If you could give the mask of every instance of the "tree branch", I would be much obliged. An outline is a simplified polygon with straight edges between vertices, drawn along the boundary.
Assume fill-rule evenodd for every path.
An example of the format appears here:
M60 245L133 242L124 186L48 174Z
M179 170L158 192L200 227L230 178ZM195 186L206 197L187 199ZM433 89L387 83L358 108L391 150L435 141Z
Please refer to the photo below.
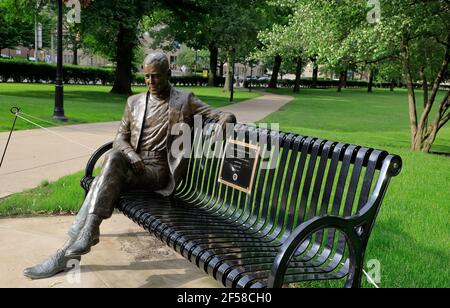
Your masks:
M443 100L441 104L440 109L439 111L441 116L441 120L440 120L438 125L440 129L441 128L449 121L450 117L450 112L446 113L450 108L450 90L449 90Z
M367 65L370 64L374 64L382 61L387 60L399 59L398 53L395 52L395 53L389 55L383 56L379 58L372 60L363 60L353 63L357 65L363 63Z
M448 42L446 42L442 40L438 37L437 36L433 36L433 37L436 41L438 43L444 46L449 47L450 47L450 42L446 41Z
M447 70L450 60L450 33L447 37L448 46L447 44L446 48L443 62L442 63L441 68L435 80L433 87L432 92L430 96L428 104L432 105L436 97L440 84L442 81Z
M439 123L439 128L442 128L450 119L450 112L444 117L443 117Z

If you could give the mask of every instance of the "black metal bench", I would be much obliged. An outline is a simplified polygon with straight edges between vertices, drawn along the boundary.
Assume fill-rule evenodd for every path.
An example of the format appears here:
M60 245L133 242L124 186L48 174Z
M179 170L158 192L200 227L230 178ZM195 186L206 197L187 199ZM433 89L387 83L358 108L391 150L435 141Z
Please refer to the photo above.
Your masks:
M234 138L249 142L249 136L257 136L260 141L267 142L261 151L277 168L267 170L261 167L264 159L259 160L252 193L245 193L217 181L222 158L211 157L190 158L187 175L172 198L164 198L152 193L140 192L124 193L117 207L120 211L226 286L242 288L280 287L288 283L313 280L345 279L345 287L360 287L367 243L391 177L398 175L402 165L400 157L380 150L297 135L237 124L234 131ZM80 183L87 192L93 179L92 173L97 160L113 146L108 142L91 157L86 169L86 174ZM194 132L194 144L206 140L205 133L200 129ZM225 141L214 147L203 145L212 154L223 151ZM278 157L268 155L277 148L270 142L278 137L279 153Z

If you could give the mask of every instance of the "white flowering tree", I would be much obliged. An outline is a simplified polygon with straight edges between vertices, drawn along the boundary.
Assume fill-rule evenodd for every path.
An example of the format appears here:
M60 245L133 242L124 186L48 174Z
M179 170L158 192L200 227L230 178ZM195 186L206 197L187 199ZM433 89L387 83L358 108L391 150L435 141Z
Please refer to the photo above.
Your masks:
M276 46L280 44L277 40L281 37L288 45L300 41L306 53L317 56L318 61L329 68L341 72L341 81L348 67L363 66L374 64L390 65L391 67L401 67L402 78L408 89L408 104L411 133L411 150L429 152L438 132L450 119L450 93L447 89L438 101L440 85L448 76L450 56L450 2L445 0L282 0L276 0L280 5L289 6L292 10L288 25L279 32L280 36L274 35L268 38ZM419 81L423 83L424 95L423 109L418 109L414 84Z

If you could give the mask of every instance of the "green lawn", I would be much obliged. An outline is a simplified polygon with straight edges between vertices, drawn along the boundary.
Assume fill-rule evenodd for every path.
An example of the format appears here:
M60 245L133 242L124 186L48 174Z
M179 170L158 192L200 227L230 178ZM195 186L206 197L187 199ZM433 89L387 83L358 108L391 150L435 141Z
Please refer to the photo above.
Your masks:
M406 91L397 89L394 93L383 90L376 90L372 95L363 90L345 90L340 94L333 90L303 90L293 102L260 122L279 122L281 130L295 132L301 134L384 149L401 156L404 166L400 175L392 180L375 225L364 260L377 259L381 261L381 287L450 287L450 157L409 152L409 128ZM450 153L450 122L440 133L432 150L438 152ZM283 93L292 95L292 91L279 90L275 93ZM420 92L418 99L423 99ZM363 286L369 286L366 281Z
M66 85L64 88L65 102L64 103L65 113L69 120L66 124L76 124L100 122L115 121L120 120L126 100L126 96L110 94L111 86L94 86ZM9 111L11 107L16 106L20 107L23 112L50 122L54 125L61 125L62 123L52 119L54 104L54 85L38 84L22 84L0 83L0 131L7 131L11 128L13 117ZM200 99L214 107L219 107L228 105L229 94L222 91L222 88L204 87L182 87L182 89L193 91ZM235 97L235 102L237 102L259 96L257 93L237 90ZM16 126L16 130L35 128L30 124L22 120L18 120ZM137 93L146 91L146 87L134 87L132 92ZM51 124L43 122L37 122L43 126L51 126Z
M279 122L281 130L384 149L403 157L404 167L402 173L392 181L375 225L364 260L377 259L381 262L381 287L450 287L450 157L409 152L409 130L406 93L402 90L397 90L393 93L383 90L377 90L371 95L362 90L345 90L340 94L335 90L302 90L295 100L261 122ZM60 179L55 183L44 183L38 188L0 201L0 213L5 214L76 211L82 200L82 191L78 184L82 173ZM440 133L433 151L450 153L450 123ZM334 283L317 284L313 282L312 286L336 286ZM292 95L291 91L279 90L275 92ZM363 286L371 287L364 279Z

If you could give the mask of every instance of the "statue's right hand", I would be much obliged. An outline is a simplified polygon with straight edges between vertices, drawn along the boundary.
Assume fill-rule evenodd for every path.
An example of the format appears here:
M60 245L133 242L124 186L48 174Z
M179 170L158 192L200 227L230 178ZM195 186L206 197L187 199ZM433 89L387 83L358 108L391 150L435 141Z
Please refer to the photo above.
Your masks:
M136 152L132 151L126 154L133 170L136 174L142 174L145 170L145 165L142 159Z

